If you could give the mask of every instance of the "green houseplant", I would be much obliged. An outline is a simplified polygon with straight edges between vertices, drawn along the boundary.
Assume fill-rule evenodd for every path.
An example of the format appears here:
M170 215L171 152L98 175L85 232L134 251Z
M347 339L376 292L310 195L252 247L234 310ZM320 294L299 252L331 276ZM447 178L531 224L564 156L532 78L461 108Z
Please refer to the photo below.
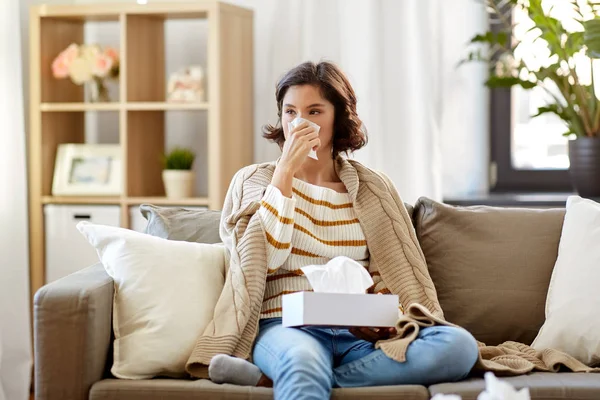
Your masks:
M491 88L508 88L518 85L525 89L542 88L549 99L546 105L538 109L534 117L547 113L556 114L565 124L565 136L570 137L569 144L570 174L574 188L584 197L600 197L600 103L593 87L598 77L594 76L593 59L600 58L600 2L585 0L563 0L569 7L570 30L566 29L562 21L552 16L552 7L547 7L543 0L484 0L490 19L490 30L472 37L472 46L463 62L482 61L489 65L489 76L485 85ZM542 45L547 56L543 62L532 62L523 57L518 57L523 42L515 39L511 14L516 7L526 14L534 22L528 33L537 46ZM591 79L582 80L581 68L587 68Z
M193 196L194 181L195 175L192 169L195 158L195 154L191 150L177 147L162 156L163 169L162 176L167 198L188 198Z

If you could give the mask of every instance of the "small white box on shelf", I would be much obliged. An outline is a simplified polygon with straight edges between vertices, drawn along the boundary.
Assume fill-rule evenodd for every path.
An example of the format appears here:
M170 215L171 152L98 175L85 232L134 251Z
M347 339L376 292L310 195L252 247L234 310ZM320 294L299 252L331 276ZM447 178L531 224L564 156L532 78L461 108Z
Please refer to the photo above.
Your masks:
M348 327L354 326L373 327L394 327L399 317L399 299L397 295L355 294L312 292L298 292L282 296L282 323L284 327L306 326L310 325Z
M116 226L120 226L120 207L116 205L91 206L83 205L48 205L44 206L45 226L46 262L46 284L99 262L98 256L95 250L75 227L77 223L84 220L97 224Z

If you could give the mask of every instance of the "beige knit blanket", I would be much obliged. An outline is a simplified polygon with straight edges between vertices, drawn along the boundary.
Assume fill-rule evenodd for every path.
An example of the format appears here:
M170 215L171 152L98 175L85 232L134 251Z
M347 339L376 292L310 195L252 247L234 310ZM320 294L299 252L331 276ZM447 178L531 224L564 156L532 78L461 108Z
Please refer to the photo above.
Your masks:
M525 344L511 341L507 341L497 346L488 346L478 341L480 355L473 371L473 373L491 371L498 376L509 376L525 374L533 371L550 372L557 372L563 367L573 372L600 372L600 368L593 368L586 365L569 355L558 350L552 349L546 349L542 351L538 351ZM376 347L381 349L388 356L399 361L404 361L407 347L417 336L421 328L437 325L456 326L442 319L436 317L420 304L413 304L405 310L405 314L397 321L396 328L398 333L396 337L376 343Z

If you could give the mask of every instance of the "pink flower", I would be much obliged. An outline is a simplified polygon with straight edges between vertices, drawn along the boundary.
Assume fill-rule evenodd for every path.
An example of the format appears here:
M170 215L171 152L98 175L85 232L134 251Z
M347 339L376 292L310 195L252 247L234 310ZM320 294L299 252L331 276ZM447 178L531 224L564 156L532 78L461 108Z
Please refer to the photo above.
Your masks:
M116 64L117 63L119 59L119 55L116 49L115 49L111 47L106 47L104 51L104 54L113 60L113 64Z
M112 68L113 64L113 59L105 54L98 54L93 63L92 68L92 72L94 75L102 78L107 76L110 72Z
M52 64L52 70L54 78L66 78L69 74L69 69L73 61L77 58L79 51L77 44L71 44L70 46L58 55L55 59Z

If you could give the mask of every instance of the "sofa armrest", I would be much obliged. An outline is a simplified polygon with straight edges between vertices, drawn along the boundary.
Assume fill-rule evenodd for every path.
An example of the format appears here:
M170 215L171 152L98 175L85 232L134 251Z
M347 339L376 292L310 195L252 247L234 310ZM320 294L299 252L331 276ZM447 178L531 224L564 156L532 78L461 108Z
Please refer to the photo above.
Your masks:
M111 320L114 287L112 278L108 276L101 264L97 264L46 285L38 290L34 299L35 394L37 400L69 399L73 400L88 399L90 386L103 378L110 346L112 326Z

